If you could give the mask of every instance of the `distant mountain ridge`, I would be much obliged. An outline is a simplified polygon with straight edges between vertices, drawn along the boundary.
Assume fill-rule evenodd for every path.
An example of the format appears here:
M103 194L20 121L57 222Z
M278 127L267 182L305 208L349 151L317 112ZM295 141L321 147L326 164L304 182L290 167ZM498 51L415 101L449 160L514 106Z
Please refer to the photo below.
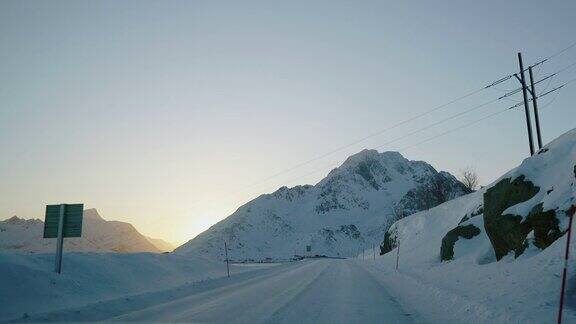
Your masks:
M65 251L80 251L85 252L89 251L104 252L152 252L156 253L168 251L166 242L162 243L154 239L150 239L141 234L130 224L125 222L104 220L95 209L84 210L82 238L66 238L64 247ZM17 252L31 252L36 253L51 252L55 251L56 239L43 239L43 221L39 219L22 219L15 216L7 220L0 222L0 251Z
M262 195L242 206L230 216L175 250L176 253L199 253L217 259L224 259L224 242L228 243L231 259L287 258L308 253L336 256L350 256L381 242L385 232L394 221L407 215L432 207L469 192L454 176L446 172L438 172L428 163L421 161L410 161L397 152L386 152L380 153L375 150L364 150L351 156L339 167L333 170L316 185L306 185L290 188L282 187L273 193ZM312 251L306 253L306 246L312 246Z

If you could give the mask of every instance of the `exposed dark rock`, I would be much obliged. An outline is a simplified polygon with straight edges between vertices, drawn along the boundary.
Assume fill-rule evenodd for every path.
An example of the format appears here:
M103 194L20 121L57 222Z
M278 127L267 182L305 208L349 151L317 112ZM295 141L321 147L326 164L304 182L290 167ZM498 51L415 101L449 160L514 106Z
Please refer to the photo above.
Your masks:
M534 229L535 239L535 245L540 248L545 248L561 235L558 226L558 221L553 210L542 212L542 203L534 207L524 221L522 215L502 215L503 211L509 207L528 200L538 193L539 188L529 181L525 181L523 175L511 182L510 178L504 179L484 193L484 226L495 252L497 260L499 260L513 250L516 258L522 254L528 245L526 237Z
M533 207L526 219L521 225L524 233L528 234L530 231L534 230L534 245L540 249L544 249L551 245L555 241L563 235L563 233L559 227L559 223L554 210L543 211L542 203Z
M461 237L466 239L470 239L480 234L480 229L471 223L467 225L463 226L460 225L450 231L446 234L442 240L440 255L442 261L452 260L454 256L454 246L457 240Z
M382 244L380 246L380 255L386 254L387 253L391 251L397 246L396 243L396 238L397 236L395 232L393 235L388 230L385 234L384 240Z

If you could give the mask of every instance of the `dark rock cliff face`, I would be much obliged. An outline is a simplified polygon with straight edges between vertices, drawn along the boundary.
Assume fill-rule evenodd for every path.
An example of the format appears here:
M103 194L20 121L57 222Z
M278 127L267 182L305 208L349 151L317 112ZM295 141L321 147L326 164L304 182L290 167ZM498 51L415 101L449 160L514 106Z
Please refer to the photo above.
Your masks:
M528 246L527 235L534 230L534 245L541 249L545 248L561 236L562 232L559 227L559 223L554 210L543 211L542 203L538 204L531 209L527 216L519 215L503 214L504 210L512 206L530 199L536 195L541 189L521 176L512 181L508 178L502 180L494 186L486 191L484 195L484 224L486 232L491 242L498 261L513 250L515 257L520 256Z

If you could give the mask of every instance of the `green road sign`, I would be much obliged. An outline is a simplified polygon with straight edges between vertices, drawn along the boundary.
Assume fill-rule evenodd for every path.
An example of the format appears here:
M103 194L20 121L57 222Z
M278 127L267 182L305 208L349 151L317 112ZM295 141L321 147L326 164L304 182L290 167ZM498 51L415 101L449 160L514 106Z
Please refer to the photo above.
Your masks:
M63 237L81 237L83 213L83 204L64 204L64 214ZM60 205L47 205L46 210L44 226L44 238L58 238L58 230L60 215Z

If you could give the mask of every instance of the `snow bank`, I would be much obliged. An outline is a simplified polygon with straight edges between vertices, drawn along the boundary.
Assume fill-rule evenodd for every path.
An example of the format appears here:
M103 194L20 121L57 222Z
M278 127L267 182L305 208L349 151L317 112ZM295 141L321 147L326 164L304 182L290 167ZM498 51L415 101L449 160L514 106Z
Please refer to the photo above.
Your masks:
M28 255L8 253L0 255L0 321L20 318L26 314L39 313L81 306L89 303L147 292L167 289L190 282L227 275L223 263L206 260L200 257L186 257L170 254L141 253L133 254L99 253L65 253L62 274L58 275L53 272L54 254L42 254ZM233 268L234 273L247 270Z
M548 145L536 155L527 159L517 168L507 173L486 188L400 220L391 226L387 236L392 243L400 242L399 271L395 270L397 252L396 248L376 260L370 267L380 275L381 280L397 294L401 300L433 322L554 322L557 316L566 234L541 251L533 243L533 231L527 236L528 247L516 259L513 252L496 262L495 252L484 226L484 216L481 212L484 192L504 179L515 179L522 176L540 189L532 198L504 209L503 214L521 215L525 219L528 212L536 205L542 204L544 211L555 210L560 229L566 230L568 222L564 211L575 202L576 170L576 129L566 133ZM454 245L454 260L442 262L440 256L440 248L447 233L460 225L473 225L481 231L470 239L459 237ZM576 244L572 241L568 288L568 306L564 314L566 322L576 322L574 294L576 290L576 272L574 268L574 258L576 254Z

